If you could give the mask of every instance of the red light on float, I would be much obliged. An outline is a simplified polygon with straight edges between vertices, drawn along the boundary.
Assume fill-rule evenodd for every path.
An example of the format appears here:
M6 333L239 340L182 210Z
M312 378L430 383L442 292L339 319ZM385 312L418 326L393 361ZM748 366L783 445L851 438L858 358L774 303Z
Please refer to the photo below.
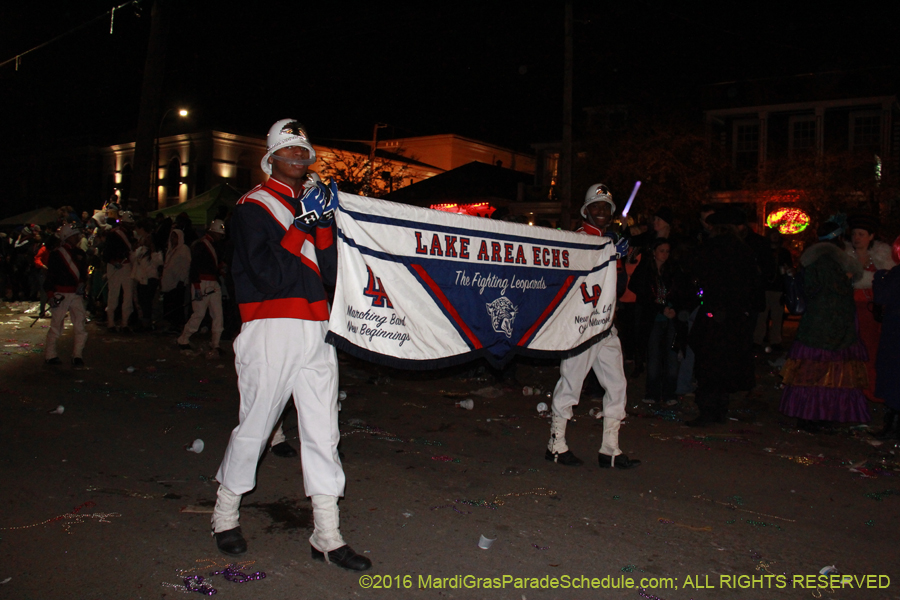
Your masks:
M467 204L448 203L446 204L435 204L430 206L431 209L447 212L489 218L496 209L487 202L481 202L483 203Z
M810 223L810 219L809 215L799 208L783 208L770 213L766 221L767 226L771 228L776 228L781 233L785 235L790 235L799 233L806 229Z

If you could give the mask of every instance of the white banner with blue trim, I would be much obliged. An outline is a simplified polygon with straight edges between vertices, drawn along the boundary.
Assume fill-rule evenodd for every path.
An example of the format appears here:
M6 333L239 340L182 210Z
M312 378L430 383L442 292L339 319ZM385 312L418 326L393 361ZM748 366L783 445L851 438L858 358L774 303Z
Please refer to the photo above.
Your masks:
M558 358L578 352L607 335L612 324L616 295L616 258L614 245L606 238L444 212L341 193L337 217L339 267L327 341L340 349L364 359L401 368L424 369L450 365L481 357L500 367L517 354Z

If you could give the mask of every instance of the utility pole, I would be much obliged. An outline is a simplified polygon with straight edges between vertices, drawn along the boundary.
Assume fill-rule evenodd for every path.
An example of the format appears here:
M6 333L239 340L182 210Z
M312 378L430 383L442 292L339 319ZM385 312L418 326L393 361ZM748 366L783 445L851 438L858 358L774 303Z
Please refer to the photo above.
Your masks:
M374 173L374 165L377 143L377 133L378 129L387 127L387 124L380 123L376 123L373 128L373 134L370 152L367 174L365 180L364 191L364 195L369 196L372 190L372 184Z
M572 173L573 151L572 129L573 79L573 11L572 0L566 0L565 7L564 31L565 35L564 47L563 131L562 144L558 169L558 179L560 204L561 208L560 223L562 229L567 231L571 229Z
M132 184L130 194L133 198L122 198L123 204L131 209L130 202L136 200L138 210L150 211L158 209L157 189L151 190L151 182L156 182L156 177L151 177L154 166L154 141L158 132L157 128L161 91L163 86L166 50L167 22L165 18L165 0L154 0L151 10L151 24L143 78L134 157Z

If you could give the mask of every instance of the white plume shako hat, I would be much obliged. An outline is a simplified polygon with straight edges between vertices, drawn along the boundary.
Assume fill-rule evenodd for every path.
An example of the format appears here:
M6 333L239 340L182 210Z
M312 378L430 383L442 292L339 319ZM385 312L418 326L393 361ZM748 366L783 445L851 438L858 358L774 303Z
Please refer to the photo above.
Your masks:
M267 137L267 151L261 161L261 168L268 175L272 175L272 166L269 162L269 158L279 149L294 146L299 146L307 149L310 154L310 158L304 160L299 164L313 164L316 159L315 150L310 142L304 127L296 119L282 119L273 124L269 130Z
M580 213L583 218L587 218L587 214L586 210L589 205L598 202L605 202L609 204L611 208L611 213L615 213L616 209L616 205L613 201L612 196L608 188L605 184L599 183L591 186L588 190L586 194L584 203L581 209Z
M208 229L209 232L225 235L225 225L223 220L219 219L214 219L211 223Z
M66 223L59 229L58 236L61 241L64 242L70 237L82 233L81 229L74 225L70 223Z

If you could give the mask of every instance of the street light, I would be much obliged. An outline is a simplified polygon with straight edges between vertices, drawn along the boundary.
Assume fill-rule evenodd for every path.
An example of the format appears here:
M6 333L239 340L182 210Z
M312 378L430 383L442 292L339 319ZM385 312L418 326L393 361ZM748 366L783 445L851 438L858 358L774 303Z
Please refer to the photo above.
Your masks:
M163 115L159 124L155 141L155 167L153 173L153 186L151 192L155 197L157 208L159 208L159 182L160 144L161 130L164 122L167 116L175 110L181 118L188 116L189 110L182 108L169 108Z

